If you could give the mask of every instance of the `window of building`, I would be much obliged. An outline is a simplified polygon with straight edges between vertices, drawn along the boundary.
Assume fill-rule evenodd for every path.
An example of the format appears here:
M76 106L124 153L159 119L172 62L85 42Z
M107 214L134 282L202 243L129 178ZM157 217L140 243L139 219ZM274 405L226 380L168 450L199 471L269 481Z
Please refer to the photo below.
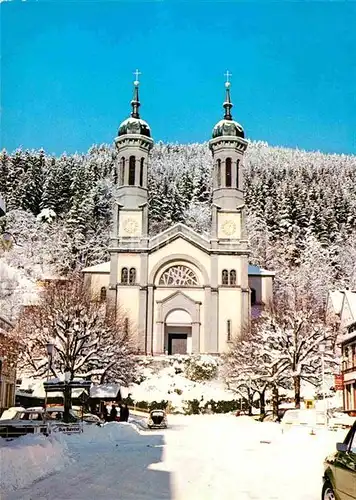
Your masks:
M226 187L231 187L232 183L232 163L231 158L226 158L225 163L225 183Z
M255 305L256 303L256 290L252 288L251 289L251 305Z
M136 269L134 268L130 268L129 275L129 283L131 284L135 284L136 282Z
M216 175L217 175L216 179L217 183L217 187L221 187L221 161L219 158L217 161L217 171Z
M127 284L128 282L128 268L124 267L123 269L122 267L121 274L121 283Z
M229 275L228 270L223 270L222 273L222 284L224 285L228 285L229 283Z
M140 185L142 188L143 184L144 170L144 158L141 158L140 169Z
M116 166L115 164L114 173L113 171L113 176L114 184L117 184L118 182L118 175Z
M168 286L168 285L175 286L198 286L199 284L198 279L196 275L193 270L186 266L182 265L174 265L163 272L162 276L161 276L158 284Z
M231 270L230 273L230 285L236 285L236 270Z
M236 162L236 188L239 188L239 165L240 161L238 159Z
M107 292L106 287L101 287L100 294L100 301L103 302L106 300Z
M125 158L123 157L121 158L120 169L120 185L123 186L125 182Z
M130 156L129 161L129 185L135 185L135 177L136 161L135 156Z
M228 342L231 341L231 320L227 320L227 340Z

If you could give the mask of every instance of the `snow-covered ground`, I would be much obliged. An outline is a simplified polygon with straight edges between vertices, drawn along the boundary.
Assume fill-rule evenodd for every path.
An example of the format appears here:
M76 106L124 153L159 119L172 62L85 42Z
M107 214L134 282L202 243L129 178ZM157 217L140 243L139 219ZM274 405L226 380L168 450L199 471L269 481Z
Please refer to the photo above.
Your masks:
M32 468L34 485L12 492L10 480L5 481L6 489L1 498L5 500L32 500L36 499L67 500L112 500L116 498L120 500L216 500L222 498L245 500L319 500L323 460L327 454L335 449L335 443L344 437L345 431L340 432L320 431L315 435L309 435L306 429L292 430L282 435L279 424L257 422L247 417L236 417L227 415L169 416L169 429L162 431L138 431L129 424L110 423L103 427L87 427L83 435L62 436L58 449L62 470L48 469L49 476L37 481L41 476ZM13 440L2 453L3 471L11 477L16 475L7 464L9 460L8 451L22 446ZM29 454L22 454L17 450L17 467L23 472L29 461ZM10 459L11 465L15 465L14 455L16 451L10 451L13 455Z

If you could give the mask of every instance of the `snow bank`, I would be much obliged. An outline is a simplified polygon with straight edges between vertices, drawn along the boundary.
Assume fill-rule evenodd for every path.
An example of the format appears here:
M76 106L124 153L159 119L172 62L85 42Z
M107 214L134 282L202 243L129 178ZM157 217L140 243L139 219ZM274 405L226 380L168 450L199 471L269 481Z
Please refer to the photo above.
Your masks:
M46 476L62 469L71 462L65 440L59 435L47 437L40 435L36 436L28 435L8 442L0 437L0 461L1 465L0 484L0 491L4 492L26 487L36 481Z

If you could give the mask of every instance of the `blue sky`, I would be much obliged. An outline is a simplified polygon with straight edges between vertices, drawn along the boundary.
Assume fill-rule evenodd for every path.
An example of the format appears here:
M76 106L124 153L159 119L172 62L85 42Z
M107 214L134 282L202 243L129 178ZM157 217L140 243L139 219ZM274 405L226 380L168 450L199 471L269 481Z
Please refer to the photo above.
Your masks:
M10 151L18 147L43 148L51 153L85 151L94 143L112 143L120 122L129 115L132 92L133 71L138 67L141 72L141 116L150 123L154 140L184 143L201 142L209 139L213 126L222 116L222 104L224 96L224 74L228 68L232 74L233 117L244 126L248 138L267 141L271 144L321 151L356 154L356 2L342 2L254 2L175 2L167 0L147 2L93 1L14 1L1 4L2 45L1 82L2 133L0 145Z

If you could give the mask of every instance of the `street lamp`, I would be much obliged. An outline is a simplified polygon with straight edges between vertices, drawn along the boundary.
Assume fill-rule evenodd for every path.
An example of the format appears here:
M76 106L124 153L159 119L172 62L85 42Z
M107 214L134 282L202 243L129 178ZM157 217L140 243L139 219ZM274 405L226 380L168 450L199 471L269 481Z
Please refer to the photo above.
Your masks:
M325 351L325 345L323 344L319 344L319 351L321 355L321 361L322 381L322 391L323 395L324 413L324 425L327 426L327 406L326 402L325 385L325 357L324 359Z
M47 383L49 380L50 370L51 368L52 360L54 345L53 343L49 341L46 345L47 357L48 357L47 374ZM45 399L44 410L45 414L44 417L46 418L47 398L47 389L45 392Z

